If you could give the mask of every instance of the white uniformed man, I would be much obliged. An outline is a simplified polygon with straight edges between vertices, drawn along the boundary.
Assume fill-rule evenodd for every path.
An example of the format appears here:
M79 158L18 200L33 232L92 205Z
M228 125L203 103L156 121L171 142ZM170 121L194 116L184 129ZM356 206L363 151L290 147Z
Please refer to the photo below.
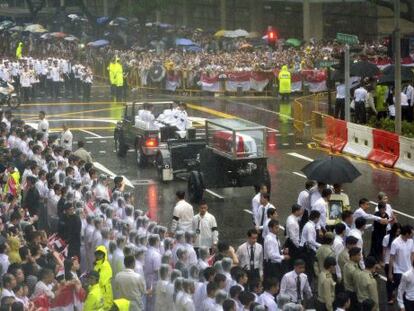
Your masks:
M332 193L331 189L327 188L326 188L324 189L323 189L321 194L321 198L318 199L312 207L312 211L315 210L319 211L320 215L320 219L318 224L317 225L317 229L327 230L326 229L327 214L328 208L328 204L330 197Z
M307 275L305 273L305 262L299 258L294 265L294 270L289 272L284 275L281 281L280 290L280 295L286 295L290 297L292 302L302 304L304 300L312 297L312 292L309 284Z
M25 65L24 70L21 72L20 77L20 84L23 97L23 100L26 104L29 100L29 96L31 92L31 74L27 66L28 65Z
M259 224L256 224L255 219L259 212L260 202L261 195L268 192L267 186L265 184L261 184L259 190L259 191L252 199L251 204L252 208L253 222L254 226L256 226Z
M407 272L403 273L400 284L398 288L398 291L397 300L400 310L406 311L410 310L414 310L414 268L412 265L411 267Z
M335 114L335 118L341 119L344 120L345 116L345 96L346 94L345 89L345 84L343 83L341 83L336 86L336 95Z
M46 115L44 111L40 111L39 114L39 120L37 132L38 130L38 132L43 134L42 142L46 142L48 141L49 129L49 123L47 119L46 120Z
M369 96L367 91L363 85L362 85L354 91L355 111L356 122L361 124L365 124L366 122L366 111L365 104L367 101Z
M55 59L53 67L51 69L50 73L52 84L52 92L54 99L57 99L59 96L59 88L61 81L61 70L58 65L58 61L56 60Z
M192 231L195 232L196 236L194 244L194 248L206 247L210 249L214 248L218 242L218 238L219 234L216 220L214 216L208 212L208 206L204 200L202 200L199 205L199 213L193 217L192 226Z
M255 215L253 215L254 217L254 221L256 225L256 229L258 230L259 234L259 243L263 243L262 235L263 227L267 222L267 210L270 208L276 209L275 208L269 201L270 197L271 196L267 193L263 193L260 197L260 204Z
M258 302L265 307L267 311L277 311L278 309L275 299L275 297L279 290L279 287L278 280L274 278L265 278L263 283L264 291L259 297Z
M304 209L298 204L294 204L291 208L291 213L288 217L286 221L286 232L287 240L285 245L289 250L289 254L294 260L299 255L300 245L300 229L299 220L303 213Z
M247 233L247 241L239 246L236 252L239 262L239 266L243 269L247 271L248 275L248 280L251 291L252 289L253 282L263 277L263 250L262 246L257 241L258 237L258 233L256 229L250 229Z
M265 264L264 271L265 275L271 275L276 277L280 279L282 272L282 268L281 264L283 260L290 260L287 249L282 252L279 240L277 236L279 229L279 222L276 220L272 220L268 223L269 231L266 237L264 243L264 260Z
M176 194L177 202L174 208L173 214L173 218L171 228L171 232L175 232L179 229L185 231L192 231L192 226L194 214L192 205L185 201L185 191L177 191Z
M68 150L72 151L73 136L70 130L67 125L63 125L63 131L61 135L61 141L60 143L62 147L66 150Z

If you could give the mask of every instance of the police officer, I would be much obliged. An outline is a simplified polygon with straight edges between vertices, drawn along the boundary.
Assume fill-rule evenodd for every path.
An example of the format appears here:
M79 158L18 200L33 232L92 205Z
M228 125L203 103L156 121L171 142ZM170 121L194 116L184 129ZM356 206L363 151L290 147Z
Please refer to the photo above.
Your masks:
M291 75L286 65L284 65L278 75L279 83L279 92L282 97L282 100L289 100L289 98L291 91Z
M354 247L349 250L350 261L347 262L344 267L343 274L344 285L346 292L350 295L351 301L351 306L350 310L359 310L359 306L357 297L356 288L357 276L361 271L360 266L359 268L359 263L361 259L361 249L358 247Z
M116 98L116 88L115 75L115 71L116 63L115 59L113 59L108 66L107 69L109 73L109 79L111 87L111 95L113 99L114 102Z
M317 310L324 311L333 311L333 304L335 296L335 283L332 275L335 271L336 261L334 257L326 257L323 264L324 269L320 273L318 277L318 285L317 306Z
M19 42L17 47L16 50L16 59L19 60L22 58L23 43L21 42Z
M99 284L99 273L95 271L91 271L88 276L88 281L89 285L88 294L84 304L83 309L85 311L90 311L103 310L103 297L101 288Z
M115 63L113 67L114 82L116 90L116 96L115 94L116 100L116 101L120 101L122 99L123 87L124 82L123 69L122 65L120 62L119 58L116 58Z
M379 311L379 303L378 294L377 283L373 275L376 271L376 265L377 263L374 257L370 256L365 259L365 270L362 271L356 274L355 282L358 301L361 305L366 299L372 299L375 303L375 310Z

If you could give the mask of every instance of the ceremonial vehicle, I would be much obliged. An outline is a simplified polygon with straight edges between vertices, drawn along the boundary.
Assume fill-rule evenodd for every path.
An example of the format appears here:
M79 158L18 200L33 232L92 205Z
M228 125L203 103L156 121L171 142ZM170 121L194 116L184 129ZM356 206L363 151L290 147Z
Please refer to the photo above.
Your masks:
M199 202L203 197L205 189L214 188L239 187L252 186L257 187L261 184L265 184L270 188L271 184L267 164L267 159L265 154L266 128L255 123L244 120L234 119L206 119L205 124L205 133L204 137L182 140L167 140L167 148L159 149L156 161L159 178L165 182L171 180L179 174L185 174L187 178L189 198L191 202Z

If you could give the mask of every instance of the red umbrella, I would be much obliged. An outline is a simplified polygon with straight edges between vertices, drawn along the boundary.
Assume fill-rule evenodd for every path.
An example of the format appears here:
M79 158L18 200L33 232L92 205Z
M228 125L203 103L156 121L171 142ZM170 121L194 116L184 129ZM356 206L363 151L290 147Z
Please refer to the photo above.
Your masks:
M63 38L68 36L68 35L62 32L54 32L49 35L52 37L59 38Z

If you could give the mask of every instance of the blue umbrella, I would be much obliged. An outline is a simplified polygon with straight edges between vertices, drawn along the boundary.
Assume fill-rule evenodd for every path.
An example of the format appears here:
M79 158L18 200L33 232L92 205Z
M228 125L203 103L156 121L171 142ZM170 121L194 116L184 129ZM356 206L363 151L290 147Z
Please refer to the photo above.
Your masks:
M98 24L102 24L106 23L109 19L110 18L106 16L102 16L102 17L97 18L97 20L96 20Z
M195 43L188 39L182 38L178 38L177 40L176 38L175 44L178 46L194 46L195 44Z
M194 45L190 46L189 46L185 48L187 51L196 52L200 52L202 51L201 47Z
M105 46L109 44L109 41L108 40L100 39L102 40L98 40L93 42L89 42L87 45L91 47L101 47Z

